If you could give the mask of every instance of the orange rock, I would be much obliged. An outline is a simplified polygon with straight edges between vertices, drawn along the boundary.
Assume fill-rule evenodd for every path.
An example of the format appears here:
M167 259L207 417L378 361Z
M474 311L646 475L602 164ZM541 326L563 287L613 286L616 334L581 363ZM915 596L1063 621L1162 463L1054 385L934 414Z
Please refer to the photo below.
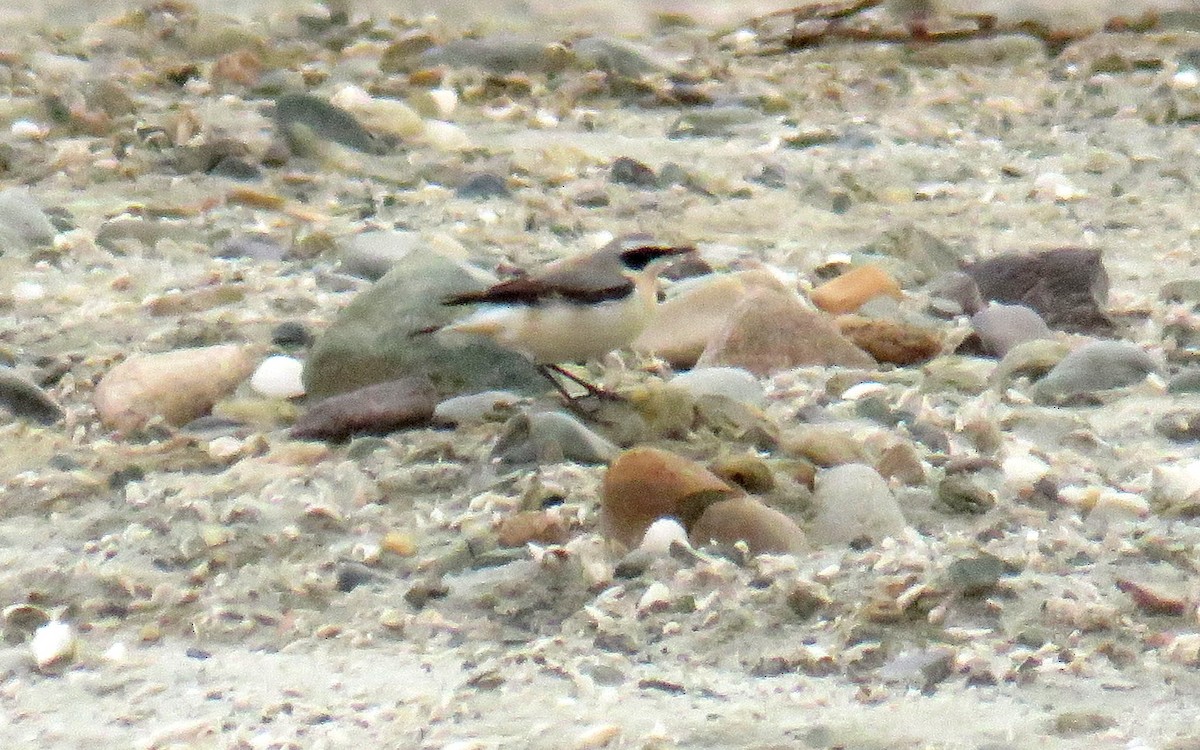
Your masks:
M94 390L93 401L102 422L108 427L120 430L140 429L150 418L157 416L174 425L182 425L209 412L216 401L229 393L253 371L257 358L247 349L233 344L200 348L184 349L158 354L132 356L106 373Z
M759 377L798 367L815 365L871 368L876 364L871 357L843 336L825 314L807 309L790 293L759 289L738 304L730 314L725 327L709 342L696 366L731 366L744 368Z
M869 300L882 295L886 295L899 299L902 295L899 285L886 271L876 265L865 265L853 269L815 288L810 295L811 301L824 311L836 314L853 312Z
M506 547L518 547L530 542L541 544L561 544L568 540L568 530L560 514L548 511L522 511L506 518L501 521L497 530L499 545Z
M600 523L603 535L633 549L639 545L646 530L656 520L663 517L677 517L686 528L711 502L740 494L740 490L729 485L699 463L661 449L641 447L624 451L611 464L603 480Z
M889 320L875 319L854 315L838 317L837 325L842 334L878 361L900 365L911 365L925 362L937 356L942 350L942 338L939 332L933 329Z
M713 542L728 544L744 541L752 554L767 553L798 553L807 547L804 533L791 518L751 497L744 496L716 502L708 506L690 530L689 537L694 546L699 546Z

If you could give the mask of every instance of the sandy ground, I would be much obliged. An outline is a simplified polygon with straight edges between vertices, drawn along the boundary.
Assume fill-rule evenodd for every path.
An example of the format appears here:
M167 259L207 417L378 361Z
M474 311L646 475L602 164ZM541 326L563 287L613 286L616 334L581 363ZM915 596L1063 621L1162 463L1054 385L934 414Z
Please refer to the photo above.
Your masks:
M314 467L230 466L146 444L123 446L90 423L87 381L130 347L167 348L174 321L126 319L142 295L193 280L219 266L181 240L185 251L125 256L61 280L42 267L26 273L97 313L35 316L9 310L7 344L20 351L81 353L78 390L64 393L78 435L5 425L2 466L8 472L0 528L0 606L37 592L50 610L88 614L77 661L59 674L34 671L25 642L0 647L0 746L8 748L596 748L1193 748L1200 745L1194 717L1200 670L1153 647L1153 634L1196 631L1195 618L1143 618L1121 599L1113 623L1096 629L1053 622L1024 680L1007 630L966 609L952 632L929 639L920 622L845 637L842 620L811 626L788 615L778 572L728 567L669 580L673 588L715 598L704 611L637 613L643 580L593 592L548 561L453 573L446 601L415 613L401 598L418 577L411 561L385 565L380 578L344 594L330 589L334 568L387 528L414 528L434 558L454 546L462 529L453 522L493 480L478 445L453 447L442 432L398 437L364 459L335 448ZM802 128L854 130L876 145L780 150L776 138L798 125L768 118L726 138L665 140L674 112L635 108L600 112L598 133L569 128L539 132L477 120L467 124L477 140L528 165L553 146L582 150L596 164L620 156L697 165L718 189L714 200L668 194L619 200L600 214L573 214L577 235L643 229L707 244L714 258L750 254L802 272L873 239L885 228L911 220L974 255L1074 243L1105 248L1115 308L1151 321L1132 338L1158 336L1157 290L1166 277L1191 274L1200 238L1193 193L1200 151L1198 126L1160 122L1179 51L1200 47L1195 34L1083 44L1072 58L1085 67L1111 47L1166 59L1159 67L1091 80L1019 42L996 45L996 60L969 48L950 65L934 50L836 48L735 64L735 87L752 93L768 87L808 106L792 113ZM991 522L1052 562L1036 574L1088 593L1154 536L1194 556L1200 540L1186 522L1152 519L1108 530L1085 527L1077 511L1054 517L1019 509ZM1152 433L1153 420L1181 404L1141 393L1109 408L1062 417L1100 445L1053 454L1063 475L1144 492L1153 465L1198 458L1195 447L1167 444ZM252 341L296 308L319 326L354 294L309 281L309 269L247 268L239 272L258 293L236 325ZM94 183L79 174L50 176L33 187L42 205L68 207L93 230L107 210L167 189L180 204L199 204L219 190L204 182ZM956 674L930 692L874 679L875 662L932 642L988 652L999 683L972 685ZM486 12L518 28L549 16L563 26L631 32L645 27L647 6L516 4ZM478 207L452 202L395 209L410 225L432 234L459 221L480 246L521 235L527 213L499 209L499 219L480 219ZM769 159L808 186L860 186L853 211L839 215L785 191L754 190L747 199L730 197L748 174ZM980 527L949 518L899 546L925 561L970 547ZM762 677L754 668L766 656L835 642L845 651L832 675L815 668ZM795 564L804 577L838 565L870 585L875 553L825 550ZM557 467L543 478L571 488L582 517L593 518L598 470ZM1064 173L1082 193L1069 201L1040 200L1033 181L1044 173ZM196 540L222 524L238 529L220 562L202 563ZM768 4L712 3L696 14L718 25ZM562 252L567 242L544 230L518 254L522 260ZM439 12L465 24L468 16L434 3L379 3L392 12ZM49 457L66 454L94 472L86 477L45 469ZM233 122L246 111L225 101L204 112L215 122ZM632 641L628 648L599 647L597 634L610 625ZM108 478L131 462L150 468L125 486ZM312 204L327 210L352 193L331 188ZM333 234L353 232L355 219L337 215L326 225ZM76 18L75 5L40 9L57 20ZM8 7L0 21L26 25L30 13ZM291 7L274 2L238 8L248 14ZM124 274L134 279L132 292L111 282ZM102 16L114 3L79 11ZM81 299L91 283L100 299Z

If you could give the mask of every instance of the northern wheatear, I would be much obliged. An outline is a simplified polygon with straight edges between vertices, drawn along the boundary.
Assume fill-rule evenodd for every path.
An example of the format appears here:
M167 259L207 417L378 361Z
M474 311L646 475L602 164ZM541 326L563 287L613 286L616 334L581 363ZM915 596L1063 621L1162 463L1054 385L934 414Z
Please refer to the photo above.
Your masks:
M559 366L564 363L587 362L630 344L650 322L657 304L657 275L673 260L696 249L615 240L598 250L550 263L538 272L502 282L482 290L454 295L442 301L447 305L481 304L480 308L460 321L442 327L443 331L482 335L529 358L563 395L571 398L550 373L555 372L585 387L592 394L603 392Z

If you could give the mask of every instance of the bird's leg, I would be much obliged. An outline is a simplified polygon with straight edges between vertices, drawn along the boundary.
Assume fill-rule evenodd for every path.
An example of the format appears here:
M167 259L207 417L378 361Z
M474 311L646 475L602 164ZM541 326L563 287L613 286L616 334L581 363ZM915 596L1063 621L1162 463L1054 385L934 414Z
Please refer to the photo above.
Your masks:
M596 385L579 377L559 365L552 364L542 366L547 370L552 371L573 382L585 389L587 394L603 400L621 400L617 394L602 387ZM565 394L565 392L560 385L559 390Z

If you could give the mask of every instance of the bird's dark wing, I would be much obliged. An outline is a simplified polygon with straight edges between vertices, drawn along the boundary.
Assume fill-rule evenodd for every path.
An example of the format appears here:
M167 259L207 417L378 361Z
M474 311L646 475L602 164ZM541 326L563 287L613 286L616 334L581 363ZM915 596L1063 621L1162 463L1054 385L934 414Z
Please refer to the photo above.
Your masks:
M554 301L582 304L590 304L619 299L631 293L634 288L634 282L618 273L615 279L610 278L607 283L592 283L587 279L574 279L567 283L555 283L554 279L547 277L522 277L502 282L482 290L453 295L444 299L442 304L457 305L484 303L534 306Z

